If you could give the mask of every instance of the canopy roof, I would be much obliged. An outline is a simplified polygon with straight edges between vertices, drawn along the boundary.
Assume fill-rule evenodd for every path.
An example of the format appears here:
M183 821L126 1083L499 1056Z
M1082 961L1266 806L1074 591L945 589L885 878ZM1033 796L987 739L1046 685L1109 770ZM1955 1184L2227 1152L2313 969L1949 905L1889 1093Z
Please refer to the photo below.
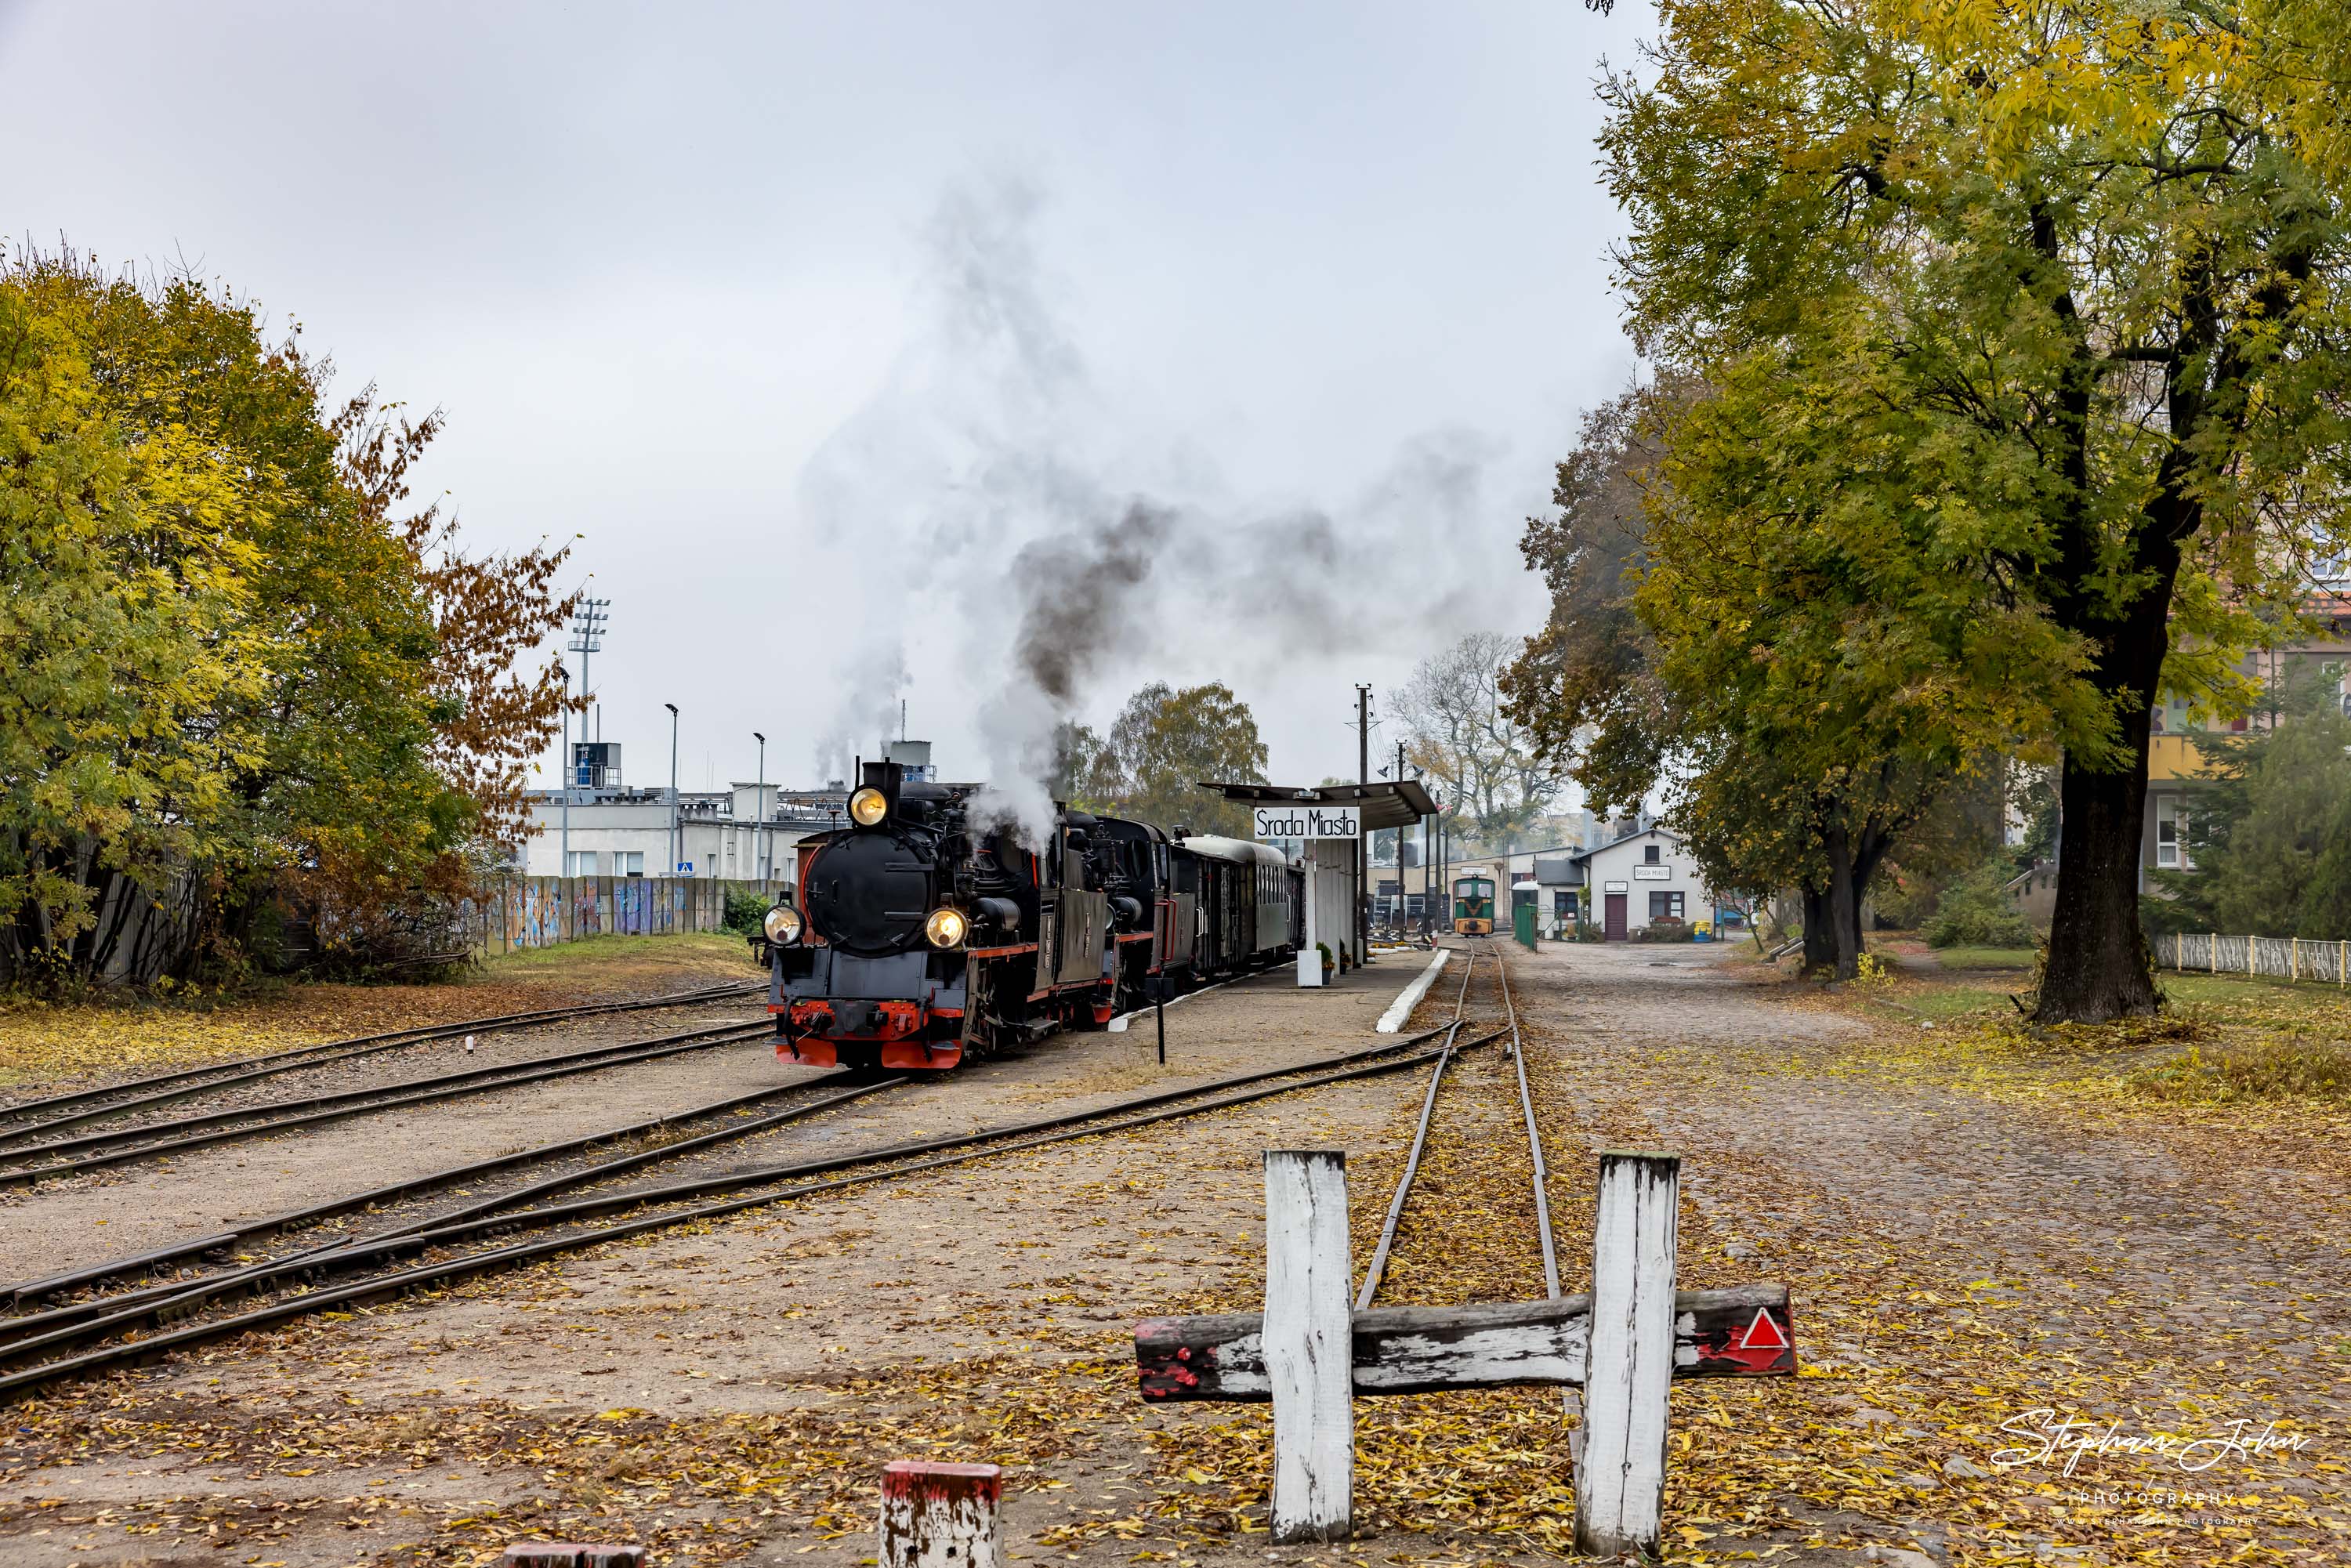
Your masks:
M1437 805L1418 781L1328 784L1310 787L1205 781L1196 784L1233 800L1255 803L1316 803L1358 806L1365 831L1412 826L1423 816L1436 813Z

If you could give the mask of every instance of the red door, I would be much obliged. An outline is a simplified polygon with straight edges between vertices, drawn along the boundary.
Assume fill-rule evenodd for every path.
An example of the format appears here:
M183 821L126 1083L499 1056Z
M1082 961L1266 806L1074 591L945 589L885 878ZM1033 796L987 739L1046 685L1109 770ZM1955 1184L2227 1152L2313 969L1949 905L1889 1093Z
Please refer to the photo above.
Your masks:
M1627 894L1609 894L1604 895L1604 939L1611 941L1623 941L1627 939Z

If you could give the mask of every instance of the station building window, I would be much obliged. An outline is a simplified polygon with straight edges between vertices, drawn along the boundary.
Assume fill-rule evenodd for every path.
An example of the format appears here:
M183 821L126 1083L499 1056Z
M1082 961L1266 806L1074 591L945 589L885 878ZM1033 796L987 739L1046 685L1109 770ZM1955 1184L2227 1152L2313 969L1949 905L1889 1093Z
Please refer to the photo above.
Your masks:
M2157 803L2156 841L2156 864L2159 869L2193 869L2194 863L2190 841L2190 828L2185 798L2176 794L2158 797Z

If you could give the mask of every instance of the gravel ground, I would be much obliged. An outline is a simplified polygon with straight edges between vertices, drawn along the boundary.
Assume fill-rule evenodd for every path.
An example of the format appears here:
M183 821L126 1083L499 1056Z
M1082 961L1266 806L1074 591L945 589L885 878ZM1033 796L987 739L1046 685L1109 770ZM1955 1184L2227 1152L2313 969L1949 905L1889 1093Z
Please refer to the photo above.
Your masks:
M750 1090L815 1077L814 1071L779 1064L768 1044L736 1043L530 1085L355 1117L310 1129L236 1140L151 1162L137 1162L0 1193L0 1275L17 1281L148 1250L328 1197L358 1192L441 1168L628 1123ZM729 1004L615 1015L481 1037L470 1056L458 1039L278 1078L236 1092L187 1102L158 1114L185 1113L358 1088L384 1088L474 1067L529 1061L582 1049L762 1019L737 1000Z
M748 1416L822 1403L852 1366L869 1371L1025 1352L1066 1364L1073 1342L1119 1331L1137 1314L1216 1282L1246 1290L1261 1220L1249 1182L1168 1206L1186 1173L1249 1171L1268 1143L1358 1143L1417 1087L1377 1079L1224 1115L1076 1144L750 1217L701 1234L665 1233L538 1270L346 1322L295 1330L333 1339L325 1369L305 1350L172 1364L130 1385L141 1396L274 1403L360 1398L380 1410L429 1409L454 1396L540 1409L628 1406L687 1414L716 1407ZM1273 974L1191 999L1166 1013L1169 1065L1160 1068L1148 1017L1128 1031L1061 1035L1023 1052L724 1147L719 1167L976 1127L1373 1044L1372 1023L1428 959L1416 954L1383 963L1316 994ZM142 1183L44 1194L4 1216L27 1239L107 1223L109 1254L132 1228L146 1246L166 1228L200 1230L236 1213L284 1207L291 1185L320 1181L348 1160L348 1136L274 1139L265 1170L248 1150L186 1160ZM487 1102L465 1101L383 1121L365 1184L485 1150L483 1122L512 1133L518 1106L492 1120ZM442 1495L474 1497L436 1465L432 1478L403 1475L387 1490L413 1511L372 1510L364 1528L275 1539L264 1561L340 1563L409 1539ZM301 1479L287 1492L214 1467L108 1466L23 1480L54 1495L204 1495L213 1474L242 1498L264 1492L291 1518L319 1488ZM528 1091L530 1141L619 1115L614 1092L651 1067ZM31 1520L5 1530L26 1563L135 1561L95 1540L88 1549ZM710 1074L716 1055L657 1065L705 1099L731 1085ZM781 1071L745 1056L724 1059L730 1072ZM1022 1503L1018 1515L1042 1528L1058 1511ZM233 1201L220 1184L234 1171L247 1183Z
M1005 1542L1013 1559L1233 1568L1246 1562L1541 1562L1531 1526L1556 1531L1566 1456L1556 1391L1518 1390L1364 1403L1359 1504L1371 1537L1343 1550L1270 1552L1246 1526L1261 1510L1262 1415L1219 1406L1139 1407L1119 1349L1135 1317L1246 1306L1261 1287L1261 1150L1337 1145L1349 1151L1361 1261L1425 1082L1415 1072L1009 1156L625 1243L342 1322L313 1322L28 1407L0 1462L0 1555L22 1563L473 1562L507 1537L555 1532L656 1540L671 1563L722 1559L848 1567L871 1555L872 1474L886 1457L995 1458L1011 1468ZM2341 1159L2263 1128L2079 1105L2005 1062L1938 1058L1909 1030L1896 1040L1809 990L1739 971L1734 949L1556 946L1510 957L1553 1173L1552 1208L1568 1290L1589 1275L1591 1162L1601 1147L1667 1145L1686 1155L1681 1278L1692 1286L1781 1278L1793 1288L1805 1379L1677 1389L1667 1523L1677 1560L1800 1563L2336 1562L2343 1515L2346 1185ZM1168 1012L1169 1070L1153 1061L1151 1030L1072 1036L728 1150L730 1162L994 1123L1166 1082L1350 1050L1423 960L1400 956L1319 996L1270 976ZM1540 1291L1510 1071L1490 1051L1449 1075L1426 1179L1406 1215L1386 1301L1496 1300ZM2317 1450L2223 1465L2205 1479L2257 1499L2201 1524L2067 1501L2073 1477L1990 1463L1998 1422L2040 1405L2158 1427L2278 1414L2321 1435ZM2080 1484L2180 1485L2152 1455L2105 1454ZM1448 977L1414 1020L1424 1028L1452 1006ZM1468 1010L1488 1017L1498 998L1479 981Z

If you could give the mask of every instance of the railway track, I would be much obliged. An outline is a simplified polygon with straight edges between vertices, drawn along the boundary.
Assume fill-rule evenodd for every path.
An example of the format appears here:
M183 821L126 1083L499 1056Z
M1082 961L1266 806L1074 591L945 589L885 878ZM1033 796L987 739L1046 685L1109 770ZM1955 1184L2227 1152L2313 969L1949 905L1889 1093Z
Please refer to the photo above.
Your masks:
M1510 1037L1503 1028L1462 1041L1463 1020L1443 1029L1306 1064L1258 1071L965 1134L906 1140L817 1159L804 1159L613 1191L590 1190L686 1148L683 1143L618 1157L376 1234L311 1247L281 1259L0 1321L0 1400L24 1398L57 1384L151 1362L187 1348L269 1328L322 1311L359 1307L626 1238L1050 1145L1120 1132L1329 1084L1411 1069ZM806 1115L890 1084L848 1087L774 1117ZM96 1270L20 1287L18 1300L94 1282ZM224 1311L231 1304L274 1291L277 1299L241 1312ZM499 1245L500 1239L529 1229L550 1233ZM147 1260L122 1260L112 1278Z
M407 1081L215 1111L0 1148L0 1188L24 1186L243 1139L320 1125L389 1110L513 1088L767 1037L771 1026L763 1019L733 1022L614 1045L597 1046Z
M1465 1009L1471 979L1482 959L1490 963L1503 1012L1502 1027L1484 1039L1507 1038L1530 1155L1536 1225L1548 1298L1561 1299L1561 1279L1550 1218L1547 1190L1549 1172L1527 1075L1520 1022L1500 947L1489 937L1483 946L1468 947L1450 1021L1442 1030L1446 1044L1432 1054L1432 1069L1414 1136L1354 1305L1357 1312L1370 1308L1384 1278L1396 1235L1422 1162L1445 1071L1456 1052L1453 1040L1467 1025Z
M765 990L767 981L758 980L649 998L534 1010L324 1041L0 1105L0 1158L9 1145L35 1140L75 1127L224 1091L272 1077L471 1034L495 1033L590 1017L633 1011L707 1005Z

